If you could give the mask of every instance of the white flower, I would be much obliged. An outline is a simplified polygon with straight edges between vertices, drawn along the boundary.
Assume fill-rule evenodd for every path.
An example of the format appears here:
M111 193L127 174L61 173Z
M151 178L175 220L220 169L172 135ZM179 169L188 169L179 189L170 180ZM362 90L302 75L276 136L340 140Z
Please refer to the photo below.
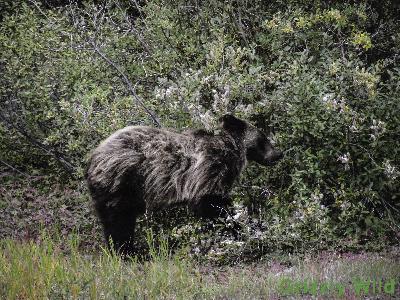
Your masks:
M234 243L234 241L229 239L226 240L221 243L228 245L230 245Z
M342 202L340 205L341 209L343 210L347 210L351 205L349 202L345 201L346 202Z
M325 94L322 99L322 101L326 103L331 102L331 101L333 98L334 94Z
M233 206L235 210L242 209L244 208L242 204L238 203L234 203Z
M370 127L370 128L373 132L374 133L370 134L372 140L375 140L386 131L385 123L379 120L377 120L373 119L373 123Z
M171 86L167 88L165 92L165 96L168 97L172 95L177 89L176 87L172 86Z
M400 172L396 169L396 167L391 165L389 160L386 160L384 163L384 172L387 177L393 180L397 178L398 177Z
M262 231L258 230L256 230L254 234L256 238L261 239L265 238L264 237L264 235Z
M311 195L311 199L314 201L319 201L323 199L323 194L321 193L317 194L313 194Z
M211 130L213 128L214 118L212 113L209 109L206 113L202 114L200 114L200 120L202 124L203 124L206 129L207 130Z
M229 97L230 93L230 87L231 86L228 85L224 86L224 94L221 96L226 99Z
M322 102L326 105L328 109L339 109L339 112L342 113L345 111L346 105L346 100L342 98L334 98L334 94L330 94L325 94L322 98Z
M205 84L212 80L213 79L213 75L210 75L202 78L202 83Z
M348 164L350 159L350 155L347 151L347 153L340 156L339 156L337 160L344 164Z
M358 132L359 129L358 128L356 124L354 122L350 128L350 131L353 132Z
M244 114L246 116L248 116L252 114L254 110L254 108L252 104L245 105L241 104L240 104L236 106L235 109L236 112L240 112Z
M240 212L236 213L233 217L234 220L237 220L241 217L242 213L243 212Z
M156 89L155 92L155 98L158 99L164 98L165 94L165 90L163 89Z

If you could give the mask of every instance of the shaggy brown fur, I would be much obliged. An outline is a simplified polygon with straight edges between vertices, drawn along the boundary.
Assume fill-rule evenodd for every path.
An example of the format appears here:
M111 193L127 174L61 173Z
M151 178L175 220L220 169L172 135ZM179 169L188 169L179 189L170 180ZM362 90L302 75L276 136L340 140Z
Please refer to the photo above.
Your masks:
M108 242L112 239L114 248L122 254L133 254L132 242L136 217L146 211L152 211L177 204L188 204L198 216L214 217L220 213L222 208L230 203L228 193L249 159L267 166L282 157L282 152L273 149L266 136L253 126L230 115L225 115L221 120L221 132L215 135L204 130L191 130L181 133L168 129L159 129L143 126L129 126L114 133L100 144L91 154L86 175L89 189L101 222Z

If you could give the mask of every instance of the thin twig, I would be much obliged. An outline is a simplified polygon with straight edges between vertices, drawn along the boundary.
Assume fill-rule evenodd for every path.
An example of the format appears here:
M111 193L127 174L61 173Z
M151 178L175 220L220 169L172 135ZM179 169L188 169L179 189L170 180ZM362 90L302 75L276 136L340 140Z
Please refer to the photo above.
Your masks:
M32 176L19 170L11 165L0 159L0 163L15 171L20 174L27 177L31 177Z

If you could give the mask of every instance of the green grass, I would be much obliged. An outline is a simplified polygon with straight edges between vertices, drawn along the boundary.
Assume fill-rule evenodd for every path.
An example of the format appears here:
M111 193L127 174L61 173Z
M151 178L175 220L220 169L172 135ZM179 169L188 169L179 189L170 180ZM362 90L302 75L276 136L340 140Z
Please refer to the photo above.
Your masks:
M285 261L291 266L285 266L278 260L265 261L250 265L218 267L209 265L199 265L187 258L178 254L170 255L165 243L161 242L158 248L153 247L154 237L150 234L148 238L151 259L147 261L139 261L135 258L125 261L106 251L94 254L79 250L79 237L70 234L68 242L43 234L39 241L18 242L10 239L0 240L0 299L183 299L276 299L285 295L291 298L302 298L304 293L304 283L317 282L317 295L332 298L359 299L363 294L357 295L354 289L354 282L358 280L367 280L382 281L383 285L392 279L396 282L394 294L383 291L372 292L372 284L369 290L369 296L390 297L399 297L400 264L398 258L392 255L380 256L376 254L366 254L342 256L333 254L322 254L316 258L286 258ZM338 284L345 288L341 294ZM304 294L312 295L311 289ZM331 286L324 290L323 284Z

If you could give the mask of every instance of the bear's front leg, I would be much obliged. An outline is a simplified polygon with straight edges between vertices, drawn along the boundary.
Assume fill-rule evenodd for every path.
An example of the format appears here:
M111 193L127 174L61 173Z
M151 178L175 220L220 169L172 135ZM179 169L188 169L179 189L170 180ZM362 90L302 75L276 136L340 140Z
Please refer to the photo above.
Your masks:
M204 195L193 203L192 209L195 215L199 217L206 218L212 218L225 217L228 213L227 209L231 204L231 200L229 197L221 195Z

